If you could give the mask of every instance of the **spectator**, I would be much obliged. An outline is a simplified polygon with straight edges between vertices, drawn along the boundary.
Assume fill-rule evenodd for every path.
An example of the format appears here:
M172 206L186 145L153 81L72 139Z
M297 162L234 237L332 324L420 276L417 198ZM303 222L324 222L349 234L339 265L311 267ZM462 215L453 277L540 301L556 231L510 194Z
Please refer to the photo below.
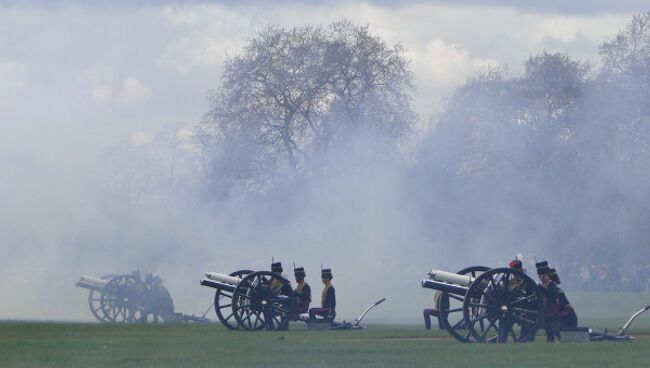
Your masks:
M591 274L589 266L588 267L585 263L580 269L579 274L580 286L582 290L588 290L590 286L591 278Z
M597 280L598 284L598 290L604 291L609 289L607 284L609 281L608 276L609 278L609 273L608 266L605 264L601 264L598 268L596 275Z

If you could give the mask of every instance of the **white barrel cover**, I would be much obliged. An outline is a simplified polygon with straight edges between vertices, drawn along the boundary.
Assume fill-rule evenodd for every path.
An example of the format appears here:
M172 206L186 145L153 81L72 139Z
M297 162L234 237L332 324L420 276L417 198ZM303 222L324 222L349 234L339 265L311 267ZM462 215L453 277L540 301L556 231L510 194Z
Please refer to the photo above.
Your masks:
M209 279L227 284L235 286L239 284L240 279L237 277L230 276L228 275L215 272L209 272L205 273L205 275Z
M108 282L109 281L93 276L80 276L80 281L100 286L105 286Z
M460 275L455 273L443 271L442 270L432 269L428 274L430 278L436 281L442 282L464 286L469 286L473 280L472 276L466 275Z

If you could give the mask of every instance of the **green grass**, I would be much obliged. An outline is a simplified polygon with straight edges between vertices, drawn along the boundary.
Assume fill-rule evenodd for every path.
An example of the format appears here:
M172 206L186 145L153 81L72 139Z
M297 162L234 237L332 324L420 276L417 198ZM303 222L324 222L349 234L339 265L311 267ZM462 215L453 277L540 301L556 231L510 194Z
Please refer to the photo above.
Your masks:
M0 323L0 367L244 367L437 367L495 367L499 366L526 367L647 367L650 347L650 330L644 328L630 331L638 336L635 341L627 343L608 342L548 344L539 339L536 343L499 345L493 344L461 344L448 337L445 331L428 332L417 326L387 326L369 325L364 331L307 331L302 323L292 324L290 332L233 332L216 325L177 325L115 326L94 324L18 323Z

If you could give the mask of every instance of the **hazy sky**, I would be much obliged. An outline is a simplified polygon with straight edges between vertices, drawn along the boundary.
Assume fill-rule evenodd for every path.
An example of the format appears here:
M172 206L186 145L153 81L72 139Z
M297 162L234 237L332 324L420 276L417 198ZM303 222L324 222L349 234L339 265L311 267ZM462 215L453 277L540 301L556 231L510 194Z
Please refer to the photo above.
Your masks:
M576 58L597 62L597 45L615 36L633 14L650 10L645 1L516 1L447 1L301 2L181 2L164 5L158 1L131 2L126 0L99 2L71 1L0 1L0 166L2 170L0 189L0 266L4 270L49 270L48 265L60 266L56 260L71 256L64 251L66 242L96 216L93 197L98 178L95 172L99 155L107 146L131 139L141 139L167 126L196 123L207 109L206 94L218 84L222 63L230 56L238 54L248 38L268 24L287 26L330 23L344 17L370 26L371 31L392 44L399 42L405 46L415 74L417 110L422 120L438 109L445 96L477 70L488 65L507 64L516 70L529 55L545 50L565 52ZM19 293L16 286L29 286L28 276L15 272L8 278L0 278L0 295L28 300L0 313L0 317L31 315L26 305L36 305L42 296Z
M494 1L492 6L478 5L486 2L471 1L407 2L383 1L365 3L327 1L323 3L311 1L298 6L291 2L252 2L234 5L193 1L186 5L162 5L158 2L146 1L135 7L126 1L86 4L80 1L10 2L0 6L0 118L3 123L3 146L24 144L15 138L38 144L43 143L34 135L48 133L47 142L54 136L79 142L79 135L83 134L92 147L128 136L136 131L155 129L161 125L197 121L206 109L205 93L218 84L222 63L230 55L236 55L253 32L271 23L290 26L312 23L328 23L345 17L369 26L390 43L400 42L406 47L418 87L416 106L423 118L437 108L441 99L469 75L485 65L506 63L517 69L526 57L543 49L566 52L578 58L594 58L598 44L614 35L634 13L644 10L640 1L620 1L611 6L604 1Z

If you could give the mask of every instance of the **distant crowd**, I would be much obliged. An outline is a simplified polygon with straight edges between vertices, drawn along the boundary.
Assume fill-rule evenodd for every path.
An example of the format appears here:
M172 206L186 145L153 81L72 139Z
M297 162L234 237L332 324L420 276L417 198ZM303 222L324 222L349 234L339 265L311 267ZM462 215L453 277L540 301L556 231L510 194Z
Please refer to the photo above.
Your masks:
M605 263L600 263L594 264L573 262L568 264L562 264L557 267L563 286L567 289L580 291L645 292L650 291L650 263L644 264L629 264L624 266Z

